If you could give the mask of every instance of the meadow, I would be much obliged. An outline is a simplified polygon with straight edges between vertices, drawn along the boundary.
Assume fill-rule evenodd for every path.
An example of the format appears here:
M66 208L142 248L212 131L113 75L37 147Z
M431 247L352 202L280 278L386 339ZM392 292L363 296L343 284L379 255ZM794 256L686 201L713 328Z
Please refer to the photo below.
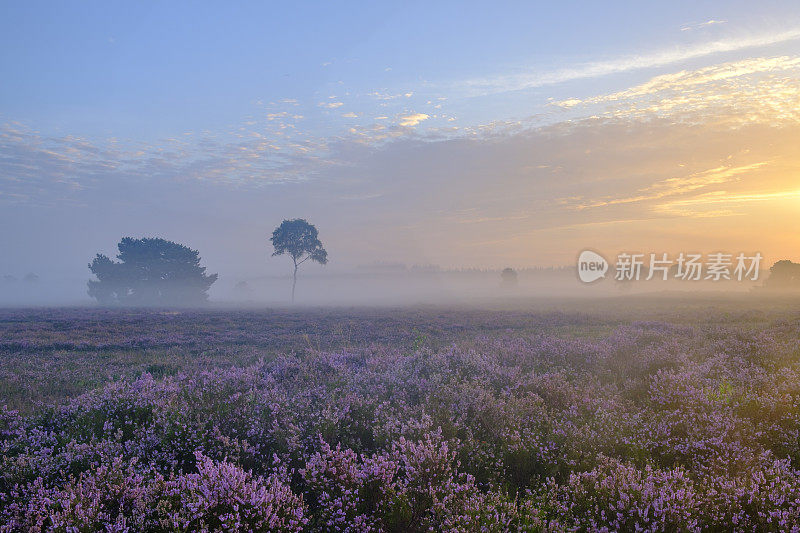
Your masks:
M800 529L800 302L795 298L767 299L745 295L715 298L613 298L584 301L489 302L479 307L149 310L83 308L0 310L0 528L4 531L606 531L783 531Z

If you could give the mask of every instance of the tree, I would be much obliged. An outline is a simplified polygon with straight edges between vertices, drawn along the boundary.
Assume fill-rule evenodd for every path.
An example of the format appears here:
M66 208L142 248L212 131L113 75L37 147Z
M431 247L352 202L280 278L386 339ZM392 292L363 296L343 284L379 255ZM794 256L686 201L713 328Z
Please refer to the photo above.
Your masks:
M315 226L309 223L304 219L284 220L274 231L270 239L274 248L273 256L287 254L292 258L293 266L292 301L294 302L298 266L310 259L323 265L327 263L327 253L318 237L318 232Z
M217 274L205 275L205 267L201 267L198 252L180 244L159 238L134 239L125 236L118 245L117 262L99 253L88 267L98 280L88 281L88 294L102 304L155 305L190 305L203 303L208 299L207 291L218 278Z
M783 289L800 288L800 264L787 260L779 260L770 269L770 275L765 282L766 287L772 289Z
M501 276L502 282L504 286L517 286L518 277L517 273L513 268L507 267L501 271Z

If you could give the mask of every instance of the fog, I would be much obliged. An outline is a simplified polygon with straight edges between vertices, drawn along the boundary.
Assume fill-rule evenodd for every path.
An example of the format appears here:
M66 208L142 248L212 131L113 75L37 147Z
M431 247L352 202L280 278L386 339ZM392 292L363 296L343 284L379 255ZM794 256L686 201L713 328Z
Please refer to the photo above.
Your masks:
M788 193L755 194L749 191L793 187L796 162L790 155L799 131L794 124L739 127L676 124L665 121L588 120L582 122L485 135L479 138L427 139L411 136L374 146L342 140L322 159L302 158L292 163L293 180L276 180L266 170L260 180L208 178L226 160L198 162L194 148L150 157L145 164L111 150L7 127L2 135L4 195L0 196L0 305L80 305L90 303L85 284L92 277L87 265L99 252L113 258L121 237L160 237L197 249L203 266L220 277L210 290L210 302L264 305L287 303L291 262L286 256L273 257L268 237L281 220L303 216L316 226L330 259L326 266L309 263L301 267L296 301L307 304L392 304L538 296L677 291L747 291L753 284L641 284L625 289L609 280L590 285L579 284L573 270L577 254L585 248L600 249L609 259L622 250L659 253L702 252L763 253L763 270L779 259L798 260L800 234L788 230L797 213L797 198ZM500 270L508 266L521 272L515 289L500 286ZM406 270L387 272L373 266L403 264ZM535 274L537 268L567 269L556 275ZM424 272L413 265L435 265L439 272ZM29 273L38 276L37 282L23 281ZM472 268L486 272L466 275Z
M315 268L299 273L295 301L291 301L292 278L288 264L284 274L243 277L221 275L211 288L206 306L244 307L323 306L377 306L510 304L563 298L577 300L640 295L657 296L730 295L734 294L764 296L780 295L786 291L769 291L764 289L762 280L753 282L656 280L621 283L614 280L611 272L606 279L589 284L580 282L574 268L538 269L519 269L517 282L512 284L503 281L500 270L442 270L431 267L391 267L357 268L350 270ZM0 280L0 307L51 306L98 306L97 302L86 294L90 275L79 277L6 277ZM167 302L163 306L181 306L180 302Z

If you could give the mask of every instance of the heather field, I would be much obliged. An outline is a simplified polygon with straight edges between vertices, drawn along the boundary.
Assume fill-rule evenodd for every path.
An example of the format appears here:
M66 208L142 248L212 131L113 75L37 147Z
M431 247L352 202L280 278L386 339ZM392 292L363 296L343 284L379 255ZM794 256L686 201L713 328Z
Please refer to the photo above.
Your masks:
M607 300L499 303L469 308L346 308L252 310L6 309L0 318L0 522L2 531L393 531L782 531L800 528L800 305L796 299L768 300L749 297L647 299L634 296Z

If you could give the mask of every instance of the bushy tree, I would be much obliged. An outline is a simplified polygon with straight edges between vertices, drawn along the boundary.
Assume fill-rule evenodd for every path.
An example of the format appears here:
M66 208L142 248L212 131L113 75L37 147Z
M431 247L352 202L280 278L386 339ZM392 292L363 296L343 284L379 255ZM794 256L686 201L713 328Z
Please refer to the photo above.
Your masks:
M199 253L183 245L159 238L136 239L125 236L118 245L117 262L99 253L88 266L97 279L88 282L88 294L102 304L153 305L195 305L206 301L208 288L217 280L218 274L206 275L205 267L201 267Z
M518 277L517 273L513 268L508 267L501 271L501 277L503 285L508 286L517 286Z
M315 226L309 223L304 219L292 219L283 221L274 231L270 239L274 248L273 256L288 254L293 262L292 302L294 299L298 267L309 259L324 265L327 261L327 253L318 237L318 231Z
M765 282L765 286L773 289L800 288L800 264L787 260L779 260L770 269L770 274Z

